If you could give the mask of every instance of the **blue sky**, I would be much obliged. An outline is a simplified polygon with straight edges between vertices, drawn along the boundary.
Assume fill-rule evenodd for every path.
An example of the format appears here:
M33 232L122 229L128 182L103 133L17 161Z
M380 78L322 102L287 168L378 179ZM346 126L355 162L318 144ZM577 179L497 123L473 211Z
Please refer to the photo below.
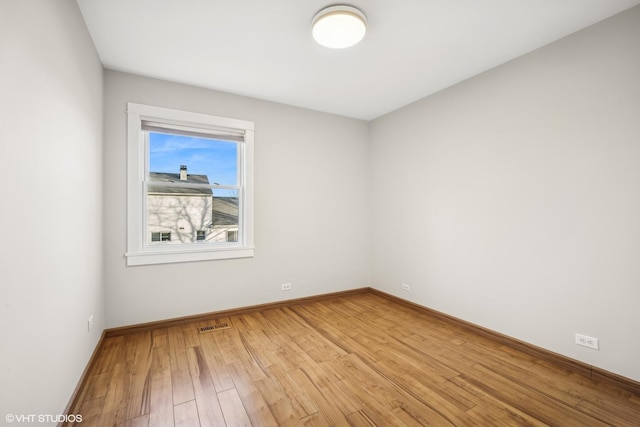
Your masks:
M188 174L203 174L208 176L210 183L217 183L223 185L237 185L237 143L194 137L174 135L150 132L149 141L150 172L162 172L179 173L180 165L187 165Z

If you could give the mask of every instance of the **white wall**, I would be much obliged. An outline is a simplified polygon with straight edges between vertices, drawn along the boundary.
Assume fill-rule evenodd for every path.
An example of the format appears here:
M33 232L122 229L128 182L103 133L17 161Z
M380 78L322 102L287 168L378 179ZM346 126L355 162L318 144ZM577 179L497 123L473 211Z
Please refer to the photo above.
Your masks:
M102 67L76 4L73 0L1 0L0 6L0 173L3 182L0 215L2 237L0 263L0 420L8 414L59 414L63 412L104 327L104 311L102 277ZM95 317L95 327L88 333L87 320L92 313Z
M638 339L640 288L640 6L372 122L372 283L374 287L542 347L640 381L640 343ZM600 352L574 345L575 332L600 338ZM410 293L399 290L402 282L412 285Z
M108 327L113 327L319 294L369 285L368 254L368 189L367 122L360 121L249 98L112 71L105 71L105 280ZM255 258L247 259L129 267L125 267L126 235L126 102L132 102L205 113L255 122ZM280 290L281 283L292 283L293 289L284 293Z

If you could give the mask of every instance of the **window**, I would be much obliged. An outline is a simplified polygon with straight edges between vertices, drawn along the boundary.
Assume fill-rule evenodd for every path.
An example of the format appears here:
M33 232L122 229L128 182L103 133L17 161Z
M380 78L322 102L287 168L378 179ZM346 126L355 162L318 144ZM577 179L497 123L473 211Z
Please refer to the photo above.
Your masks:
M253 122L130 103L128 109L128 231L127 266L248 257L253 256Z
M151 241L154 242L164 242L171 241L171 232L152 232L151 235Z

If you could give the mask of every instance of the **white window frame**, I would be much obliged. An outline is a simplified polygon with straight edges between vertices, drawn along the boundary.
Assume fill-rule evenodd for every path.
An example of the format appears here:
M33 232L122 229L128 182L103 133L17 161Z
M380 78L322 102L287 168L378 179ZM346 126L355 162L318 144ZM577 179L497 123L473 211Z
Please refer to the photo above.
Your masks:
M200 261L254 257L254 238L253 175L254 161L253 156L254 122L134 103L127 103L127 142L128 146L127 159L127 243L126 261L128 266ZM145 195L144 191L147 155L144 133L142 129L143 122L151 121L186 127L197 130L225 130L243 133L244 141L239 143L241 164L239 173L242 190L240 194L239 226L242 231L239 235L240 240L234 244L220 245L191 244L179 245L146 245L145 229L146 229Z

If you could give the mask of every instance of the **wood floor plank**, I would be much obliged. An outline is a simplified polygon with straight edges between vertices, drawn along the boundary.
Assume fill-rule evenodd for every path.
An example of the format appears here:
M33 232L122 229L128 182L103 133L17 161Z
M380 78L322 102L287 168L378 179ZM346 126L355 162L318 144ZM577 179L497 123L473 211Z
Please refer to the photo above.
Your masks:
M262 397L267 404L271 413L279 426L298 426L300 418L304 418L308 415L301 410L295 399L285 393L278 382L270 378L268 378L254 382L255 387L260 393Z
M136 349L132 366L132 372L129 391L127 398L128 404L128 408L126 420L134 419L149 413L150 385L150 380L152 356L152 341L151 332L145 332L140 335L137 341Z
M186 348L196 347L201 345L199 337L201 335L198 328L199 324L188 323L182 327L183 332L183 336Z
M484 334L475 334L467 327L445 322L439 317L373 294L363 293L240 314L214 320L201 321L104 339L73 409L84 416L83 426L299 426L410 426L414 425L499 426L640 426L640 396L613 384L602 384L564 366L505 345ZM231 327L200 334L198 327L224 321Z
M376 427L376 425L371 419L366 416L362 410L358 411L347 415L347 420L351 426L356 427Z
M168 333L170 348L170 359L173 399L174 405L194 400L194 395L192 381L189 369L186 347L184 340L183 330L181 326L176 326L168 329Z
M169 346L162 346L154 347L154 351L151 368L151 381L149 399L149 422L151 426L158 427L170 427L174 425L174 418L173 395L171 378L170 355ZM168 341L168 335L164 335Z
M277 345L271 339L276 333L268 322L254 318L260 316L240 316L235 322L235 328L246 353L249 358L255 365L259 366L261 371L265 373L267 367L279 362L275 353L277 349ZM241 359L247 361L246 357Z
M416 423L436 424L441 426L454 425L455 416L452 417L447 408L441 405L447 401L441 400L440 405L434 405L424 400L420 400L416 394L405 389L387 376L376 370L373 366L365 362L357 355L352 354L339 359L333 362L326 362L331 366L344 378L350 390L360 398L363 403L363 410L367 409L369 416L376 420L378 414L394 413L395 409L402 407L405 413L410 415ZM456 414L461 413L458 409Z
M468 382L463 378L459 376L452 379L451 382L460 388L475 396L479 403L478 405L466 411L469 425L491 426L496 425L506 425L529 426L541 427L547 425L534 418L494 396L485 392L481 389Z
M124 342L123 346L124 356L124 360L128 362L134 363L138 345L139 341L144 335L140 335L136 334L137 335L130 335L124 336Z
M582 413L569 405L558 402L518 384L510 383L508 379L478 363L476 367L474 379L465 375L466 379L505 402L514 407L547 424L560 424L564 426L602 426L607 425L594 418Z
M125 360L124 354L128 343L127 338L123 336L104 339L99 351L96 356L96 360L92 368L91 374L94 375L113 372L113 366L117 363Z
M90 386L86 388L87 390L82 399L83 401L90 400L98 398L104 398L108 390L108 387L111 380L112 372L105 372L97 374L91 376Z
M230 389L225 391L218 393L218 399L219 399L227 426L234 426L243 427L252 425L248 415L244 407L236 389Z
M191 401L184 402L174 406L174 411L175 427L198 427L201 425L199 420L198 409L195 400L189 400Z
M308 355L310 359L317 363L334 359L347 354L344 350L340 348L333 343L327 340L319 339L318 334L309 328L306 330L291 337L292 341L303 351Z
M265 367L263 361L265 356L256 353L253 346L247 340L237 327L224 330L211 334L215 340L223 360L228 368L235 365L239 364L243 366L246 374L248 374L253 381L258 381L266 378ZM235 315L231 320L232 324L241 322Z
M430 425L425 423L424 418L420 412L411 409L405 406L399 406L394 408L390 411L390 415L399 421L400 425L407 426L413 426L417 427L426 425ZM433 425L447 425L439 423Z
M439 424L421 423L408 416L406 422L395 415L394 411L397 407L389 410L380 408L375 406L369 406L365 404L361 412L365 418L371 420L375 426L386 426L403 427L410 426L433 425L437 425ZM448 424L441 424L447 427L450 425Z
M345 402L334 395L325 392L323 385L318 383L302 369L297 369L288 373L300 389L304 390L305 394L312 400L314 405L318 408L318 414L325 420L327 420L327 425L344 426L348 426L349 422L346 416L361 409L361 408L351 411L340 409Z
M168 345L168 330L167 328L163 328L161 329L157 329L152 331L152 335L153 345L154 348L163 347L167 347Z
M578 398L615 410L625 411L630 409L640 402L640 395L635 395L627 390L606 384L600 384L592 379L583 376L569 371L562 367L553 365L546 361L536 361L536 363L531 369L534 374L541 377L550 377L550 381L559 382L565 385L566 389Z
M322 413L318 412L308 416L299 420L299 424L297 425L308 427L324 427L332 425L336 425L337 424L332 424L326 419Z
M308 380L328 401L344 415L353 413L362 409L363 405L359 395L349 391L350 385L344 381L344 378L331 367L329 361L316 364L310 364L304 367L302 371ZM298 374L298 369L291 372ZM299 375L298 380L302 379Z
M230 390L239 395L242 403L243 401L244 410L251 421L253 425L260 426L277 425L277 422L269 406L264 397L256 385L256 381L253 380L242 362L236 362L229 365L229 370L232 372L234 384L236 384L236 388ZM223 414L227 417L223 406ZM222 407L222 400L220 400L221 405Z
M116 427L148 427L149 425L149 416L147 415L143 415L132 419L130 419L122 423L117 425Z
M467 342L463 344L444 351L438 348L431 349L431 355L434 359L448 363L454 362L461 372L469 373L481 357L485 365L500 371L502 375L508 378L515 383L525 384L530 388L535 389L539 392L557 400L565 402L570 406L576 406L583 398L575 389L576 384L566 376L544 376L544 372L528 357L522 357L514 361L514 357L486 357L489 352L482 353L478 344ZM414 336L405 337L404 341L419 345L423 341L416 341Z
M199 419L202 426L225 426L224 417L215 390L207 361L200 346L187 348L189 364L189 370L191 374L196 404L198 409Z
M593 418L594 418L606 423L618 426L631 425L640 425L640 418L638 418L638 414L627 410L627 408L612 407L607 405L597 404L587 401L581 401L575 408Z
M305 392L288 374L282 366L278 365L273 365L268 368L269 377L273 379L281 388L281 393L286 396L291 401L297 416L300 420L318 412L318 408L310 397Z
M74 422L74 427L75 425L79 426L83 424L86 425L98 425L102 414L104 410L105 397L101 397L103 398L98 398L84 401L80 408L73 413L82 415L82 422Z
M128 398L131 380L131 364L124 360L120 360L112 366L113 372L106 396L102 414L99 418L98 426L112 426L124 422L126 419L129 402Z
M210 333L208 335L201 337L201 349L204 357L205 357L214 388L218 392L234 388L234 384L226 363L224 362L222 354L214 338Z

